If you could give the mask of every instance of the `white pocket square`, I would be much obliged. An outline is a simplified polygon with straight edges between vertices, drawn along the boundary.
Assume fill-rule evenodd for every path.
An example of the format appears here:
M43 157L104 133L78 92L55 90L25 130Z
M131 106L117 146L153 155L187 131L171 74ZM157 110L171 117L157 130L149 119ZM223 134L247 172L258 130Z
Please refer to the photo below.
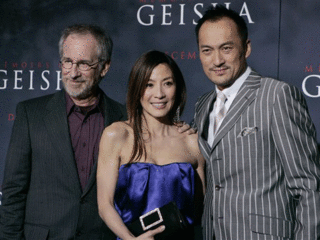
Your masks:
M254 133L258 131L258 127L246 127L239 133L238 137L244 137Z

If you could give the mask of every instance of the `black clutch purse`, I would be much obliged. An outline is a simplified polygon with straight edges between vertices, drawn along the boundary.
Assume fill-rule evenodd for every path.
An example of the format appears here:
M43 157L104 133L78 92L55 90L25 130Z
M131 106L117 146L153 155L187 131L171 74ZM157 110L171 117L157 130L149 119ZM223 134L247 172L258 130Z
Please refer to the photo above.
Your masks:
M184 232L188 227L188 223L178 208L175 202L171 202L160 208L157 208L141 216L136 220L131 223L128 228L134 236L138 236L149 230L154 229L162 225L165 225L165 230L162 232L154 236L155 240L162 240L170 238L177 235L177 239L182 239L178 237L182 234L182 236Z

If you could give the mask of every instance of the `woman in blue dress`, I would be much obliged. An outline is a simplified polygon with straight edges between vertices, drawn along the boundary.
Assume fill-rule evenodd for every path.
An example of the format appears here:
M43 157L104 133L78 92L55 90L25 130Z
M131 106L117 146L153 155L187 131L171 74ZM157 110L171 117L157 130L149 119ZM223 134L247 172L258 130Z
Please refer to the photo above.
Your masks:
M98 198L99 212L101 217L112 231L121 239L154 239L154 236L164 230L162 226L135 237L126 226L144 214L154 209L159 208L168 203L174 201L188 222L190 227L185 236L178 239L192 239L192 226L199 221L202 209L204 189L204 170L205 162L198 147L197 134L180 133L174 121L183 110L186 99L186 92L185 83L181 71L172 58L159 51L151 51L144 54L137 60L130 73L127 103L128 121L114 123L105 129L101 139L97 175Z

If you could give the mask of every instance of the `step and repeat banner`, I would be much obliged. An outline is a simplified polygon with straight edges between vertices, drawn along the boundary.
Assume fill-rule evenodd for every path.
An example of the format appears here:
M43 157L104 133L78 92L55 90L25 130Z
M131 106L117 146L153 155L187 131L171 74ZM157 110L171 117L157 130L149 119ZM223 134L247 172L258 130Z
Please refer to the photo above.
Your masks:
M187 86L187 105L182 119L189 122L193 119L194 105L198 97L214 87L204 74L201 65L194 32L195 25L206 9L212 5L221 4L238 12L247 21L252 47L252 53L248 60L249 65L261 74L282 80L297 86L303 93L308 103L310 113L318 132L320 131L320 112L318 111L320 98L320 46L319 41L320 23L320 3L315 0L245 0L213 1L187 0L92 0L81 1L68 0L24 1L2 0L0 4L1 17L0 26L0 147L0 201L5 158L15 117L15 108L18 102L28 99L56 92L62 87L59 63L58 42L61 32L66 26L77 23L88 23L98 25L110 32L114 42L114 48L110 70L100 86L111 98L125 104L128 76L134 62L142 53L154 49L165 52L176 60L184 75Z

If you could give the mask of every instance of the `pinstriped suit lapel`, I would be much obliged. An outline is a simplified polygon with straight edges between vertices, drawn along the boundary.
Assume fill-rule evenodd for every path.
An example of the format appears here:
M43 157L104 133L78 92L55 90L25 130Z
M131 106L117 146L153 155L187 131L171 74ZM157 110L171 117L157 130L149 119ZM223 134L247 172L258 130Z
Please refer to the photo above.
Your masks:
M197 123L199 134L199 144L203 151L201 152L206 156L203 156L207 159L209 159L209 153L211 152L211 148L208 143L206 139L203 137L206 131L209 129L205 128L205 124L209 117L210 112L209 112L211 104L212 104L216 97L216 91L212 91L210 92L203 96L196 109L197 119L199 119L199 123L198 121Z
M69 170L70 173L68 177L69 181L74 181L74 186L78 186L81 192L81 188L79 180L77 169L75 161L70 137L68 124L66 111L65 92L61 91L54 95L52 99L48 102L46 110L47 110L46 114L43 117L47 131L50 136L52 140L52 144L55 148L61 157L60 159L64 162L65 168Z
M231 106L222 122L214 139L211 151L212 152L217 144L229 131L234 125L237 121L245 109L255 100L256 96L256 91L260 86L261 76L256 73L257 72L252 71L239 90L239 91Z

